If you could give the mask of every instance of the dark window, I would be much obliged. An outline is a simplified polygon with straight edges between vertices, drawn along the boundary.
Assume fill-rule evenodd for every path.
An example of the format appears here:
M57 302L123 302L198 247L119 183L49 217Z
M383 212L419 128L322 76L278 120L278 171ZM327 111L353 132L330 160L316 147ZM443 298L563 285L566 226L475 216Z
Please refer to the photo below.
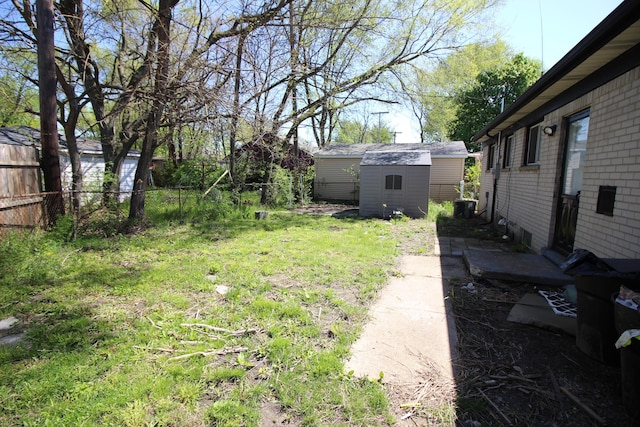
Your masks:
M386 175L385 180L385 189L390 190L398 190L402 189L402 176L400 175Z
M541 133L542 127L540 123L529 128L528 137L526 146L526 150L525 165L538 164L540 159Z
M511 166L512 162L512 157L513 143L514 137L515 136L511 135L505 138L504 145L504 154L503 167L507 168Z
M490 170L494 167L495 163L495 156L496 144L491 144L488 149L488 158L486 170Z
M598 195L596 212L605 215L609 216L613 216L614 207L616 191L617 187L613 186L600 186Z

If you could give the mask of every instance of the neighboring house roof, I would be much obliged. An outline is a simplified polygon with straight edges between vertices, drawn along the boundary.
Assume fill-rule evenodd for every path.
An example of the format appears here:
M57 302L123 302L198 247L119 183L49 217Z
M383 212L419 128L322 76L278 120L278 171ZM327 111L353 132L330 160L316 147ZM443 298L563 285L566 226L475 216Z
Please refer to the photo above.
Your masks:
M420 166L431 166L431 158L429 150L415 150L413 151L376 151L366 152L360 164L362 166L374 166L397 165Z
M467 158L469 154L463 141L443 141L441 142L419 144L336 144L328 145L313 155L317 158L360 158L364 157L365 153L376 152L391 152L414 151L429 151L431 158Z
M19 126L21 127L4 128L0 128L0 144L26 146L31 146L39 142L40 135L40 131L26 126Z
M40 130L25 126L18 126L20 127L0 128L0 144L17 145L30 146L35 145L39 150L40 146ZM100 142L95 140L78 137L76 141L80 154L102 156L102 147ZM62 135L58 135L59 145L61 151L68 151L66 140ZM128 157L140 157L140 152L135 150L129 150Z
M640 0L626 0L599 24L554 66L512 104L474 136L472 140L484 142L497 136L499 132L507 132L538 122L546 114L587 93L611 80L640 65Z

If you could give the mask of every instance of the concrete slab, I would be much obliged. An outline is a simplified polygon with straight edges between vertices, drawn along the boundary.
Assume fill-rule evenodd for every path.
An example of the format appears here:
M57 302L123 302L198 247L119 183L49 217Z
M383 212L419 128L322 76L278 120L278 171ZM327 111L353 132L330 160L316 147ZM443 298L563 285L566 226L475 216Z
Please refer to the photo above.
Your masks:
M17 334L13 334L0 337L0 346L7 346L16 345L21 343L26 339L26 335L23 333L19 333Z
M387 287L382 290L378 299L370 309L371 319L360 338L351 348L352 355L345 365L347 372L353 371L355 376L379 379L380 372L384 372L384 382L392 384L406 384L419 383L420 379L419 372L424 369L425 358L431 366L437 366L442 375L453 380L453 368L457 355L456 350L457 340L454 319L445 297L446 277L452 277L450 270L464 269L461 260L446 260L442 263L440 257L403 256L400 262L400 269L403 275L392 279Z
M19 321L20 320L15 317L11 316L0 320L0 337L3 337L17 332L13 329L18 325Z
M553 286L561 286L575 282L572 277L563 273L558 267L542 255L507 252L489 251L477 249L465 249L463 256L471 274L476 277L525 282L529 283Z
M541 295L532 293L526 293L512 309L509 314L507 320L512 322L535 326L554 331L561 331L574 336L576 335L577 322L576 318L568 317L555 314L552 309Z

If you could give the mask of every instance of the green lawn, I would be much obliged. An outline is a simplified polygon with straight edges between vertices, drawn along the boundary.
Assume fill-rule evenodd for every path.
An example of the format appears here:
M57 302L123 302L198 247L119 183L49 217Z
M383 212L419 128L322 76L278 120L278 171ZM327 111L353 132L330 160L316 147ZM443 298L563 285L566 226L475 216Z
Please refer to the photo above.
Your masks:
M231 219L174 221L162 220L133 235L85 236L68 243L61 240L63 233L10 235L0 243L0 319L14 315L21 320L28 338L26 345L0 348L0 425L49 426L256 426L264 403L276 401L295 425L389 425L393 422L383 387L376 382L352 378L344 372L344 362L366 319L366 308L392 273L399 250L393 224L379 220L346 219L272 212L266 220L257 221L245 214Z

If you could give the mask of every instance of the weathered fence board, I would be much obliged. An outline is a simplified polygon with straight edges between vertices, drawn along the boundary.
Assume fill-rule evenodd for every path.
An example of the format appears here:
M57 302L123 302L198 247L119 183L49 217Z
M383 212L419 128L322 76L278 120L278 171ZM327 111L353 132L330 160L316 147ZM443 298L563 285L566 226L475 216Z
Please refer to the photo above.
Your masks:
M43 197L39 194L41 189L40 182L40 173L37 150L35 146L26 146L6 144L0 144L0 233L7 229L22 228L31 228L43 226Z

